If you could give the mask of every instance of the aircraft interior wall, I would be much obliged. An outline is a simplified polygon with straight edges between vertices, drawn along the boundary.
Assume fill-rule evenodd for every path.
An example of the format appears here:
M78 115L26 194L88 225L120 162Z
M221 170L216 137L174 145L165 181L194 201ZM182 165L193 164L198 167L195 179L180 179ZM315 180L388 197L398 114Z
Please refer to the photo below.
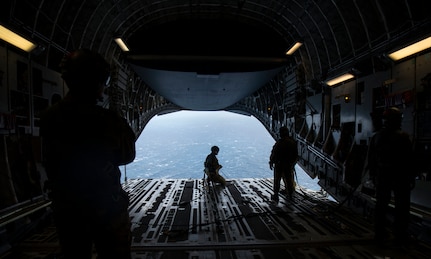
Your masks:
M430 170L421 157L429 156L430 134L429 135L430 125L428 118L430 106L429 84L424 84L422 79L430 74L429 52L394 64L386 70L363 76L331 88L330 98L307 98L308 104L306 118L306 129L303 128L298 136L304 142L300 144L301 163L310 176L318 175L320 179L320 185L340 201L344 200L355 191L361 192L360 185L367 181L367 171L365 171L367 146L374 132L381 127L381 115L386 107L399 107L403 112L403 122L402 129L409 133L414 143L421 171L417 186L413 191L412 203L423 206L425 202L418 193L430 192L431 188L430 182L424 182L425 177L429 181ZM331 107L330 116L330 128L326 135L309 133L314 129L315 121L321 114L311 114L311 107L321 107L319 100L328 100L327 107ZM314 137L324 139L324 143L321 148ZM371 114L377 116L378 123L374 123ZM366 199L373 198L366 193Z
M0 46L0 70L2 73L0 92L0 112L2 115L2 124L0 124L0 134L28 134L38 136L38 124L40 113L55 101L63 97L67 89L62 80L59 73L34 62L33 62L23 55L16 52Z
M429 119L430 109L430 85L422 80L429 74L430 61L428 52L403 61L391 64L386 70L362 76L324 91L317 89L306 98L305 110L301 110L294 96L290 96L293 90L300 88L291 69L282 70L275 85L266 86L266 90L259 89L247 102L262 116L261 121L273 135L281 125L285 124L299 137L300 162L310 176L321 178L322 187L329 190L334 197L345 197L344 193L349 193L344 188L352 188L365 181L365 172L356 168L363 169L364 163L358 163L358 158L362 158L369 140L373 133L379 126L374 124L371 114L380 114L386 106L399 106L404 112L403 129L414 137L419 157L423 158L429 155L429 149L431 134ZM0 83L0 111L1 115L0 132L7 137L14 134L30 135L37 138L38 134L38 117L41 111L63 96L67 90L58 72L31 61L23 53L0 46L0 66L1 74ZM147 88L141 94L142 98L133 104L133 109L125 112L134 127L145 126L145 122L141 123L136 122L140 117L148 120L157 113L163 112L163 108L155 109L165 102L162 98L158 98L157 94ZM430 168L425 163L426 159L421 159L421 179L430 181ZM118 101L128 101L123 93ZM145 108L136 113L134 109L139 109L139 105ZM304 113L302 117L292 115ZM352 154L356 154L356 160L352 158ZM136 128L137 133L143 129ZM354 163L354 173L351 172ZM267 110L268 106L274 110ZM420 183L427 188L427 184ZM329 106L331 111L326 110Z

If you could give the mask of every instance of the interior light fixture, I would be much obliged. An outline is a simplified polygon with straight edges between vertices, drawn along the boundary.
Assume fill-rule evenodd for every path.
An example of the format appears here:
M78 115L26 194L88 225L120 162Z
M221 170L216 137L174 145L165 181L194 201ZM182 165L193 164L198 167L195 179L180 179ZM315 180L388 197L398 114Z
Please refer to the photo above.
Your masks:
M130 51L126 44L125 43L121 38L115 38L115 41L117 44L122 50L122 51L126 52Z
M351 96L349 94L345 94L347 95L344 95L344 99L345 103L349 103L351 100Z
M20 36L12 31L1 25L0 26L0 39L1 39L23 50L27 52L31 52L36 46L37 45Z
M430 48L431 46L431 36L427 38L412 44L397 51L393 52L388 55L392 60L396 61L404 58L424 50Z
M345 81L350 79L354 77L354 75L350 73L346 73L344 74L339 76L335 78L331 79L327 81L326 80L326 84L329 86L332 86Z
M296 42L286 53L286 55L292 55L297 49L303 45L304 44L300 42Z

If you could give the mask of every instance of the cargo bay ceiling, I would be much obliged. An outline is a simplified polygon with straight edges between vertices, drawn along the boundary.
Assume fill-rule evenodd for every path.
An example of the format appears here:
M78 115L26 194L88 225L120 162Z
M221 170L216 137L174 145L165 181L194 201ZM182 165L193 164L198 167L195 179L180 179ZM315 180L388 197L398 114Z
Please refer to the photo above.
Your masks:
M272 1L258 0L193 0L187 1L167 0L7 0L1 2L1 23L32 40L39 46L33 52L32 59L55 70L64 53L79 48L95 49L117 65L129 67L131 72L157 93L182 109L203 110L220 110L230 106L259 89L272 79L283 67L301 68L305 75L305 83L319 82L342 70L354 68L363 73L385 64L381 55L396 46L408 43L409 39L422 37L431 31L429 25L430 17L426 1L408 0L279 0ZM122 52L113 40L120 36L131 49L126 53ZM304 43L291 57L284 53L297 41Z

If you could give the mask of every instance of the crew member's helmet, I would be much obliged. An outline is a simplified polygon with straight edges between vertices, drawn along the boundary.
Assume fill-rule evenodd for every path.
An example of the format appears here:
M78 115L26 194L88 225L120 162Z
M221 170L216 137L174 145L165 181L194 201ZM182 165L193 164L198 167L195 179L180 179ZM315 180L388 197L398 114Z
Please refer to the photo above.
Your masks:
M385 127L390 128L399 128L401 127L402 119L402 113L399 109L395 107L391 107L384 111L383 116L383 123Z
M62 76L70 90L76 92L90 92L99 91L101 85L105 86L110 76L110 66L102 56L96 52L86 49L79 49L65 56L61 61L60 65Z
M218 146L214 146L212 147L211 148L211 152L218 152L219 151L219 147Z

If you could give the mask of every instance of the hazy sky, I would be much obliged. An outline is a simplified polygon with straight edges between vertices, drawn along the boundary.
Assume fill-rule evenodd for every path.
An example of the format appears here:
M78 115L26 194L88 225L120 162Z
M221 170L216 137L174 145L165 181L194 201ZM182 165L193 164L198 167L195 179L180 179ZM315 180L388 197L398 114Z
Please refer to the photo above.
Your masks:
M220 173L226 178L272 178L273 174L268 165L270 152L275 141L265 128L255 117L242 115L223 111L212 112L194 111L181 111L154 117L151 119L136 142L136 159L126 167L127 177L131 179L136 178L146 178L199 179L203 177L203 163L212 146L216 145L220 147L218 158L223 167ZM301 184L310 189L316 189L316 182L307 176L301 169L297 166L298 177ZM122 167L123 176L124 178L124 167Z
M266 167L269 156L274 140L256 118L223 111L215 112L181 111L152 118L143 131L136 143L137 155L135 161L128 166L128 174L138 177L176 178L183 177L201 177L203 162L210 152L210 148L215 145L219 146L220 150L218 157L220 164L224 165L223 172L228 177L242 177L271 176L271 172ZM263 171L267 173L262 175Z

